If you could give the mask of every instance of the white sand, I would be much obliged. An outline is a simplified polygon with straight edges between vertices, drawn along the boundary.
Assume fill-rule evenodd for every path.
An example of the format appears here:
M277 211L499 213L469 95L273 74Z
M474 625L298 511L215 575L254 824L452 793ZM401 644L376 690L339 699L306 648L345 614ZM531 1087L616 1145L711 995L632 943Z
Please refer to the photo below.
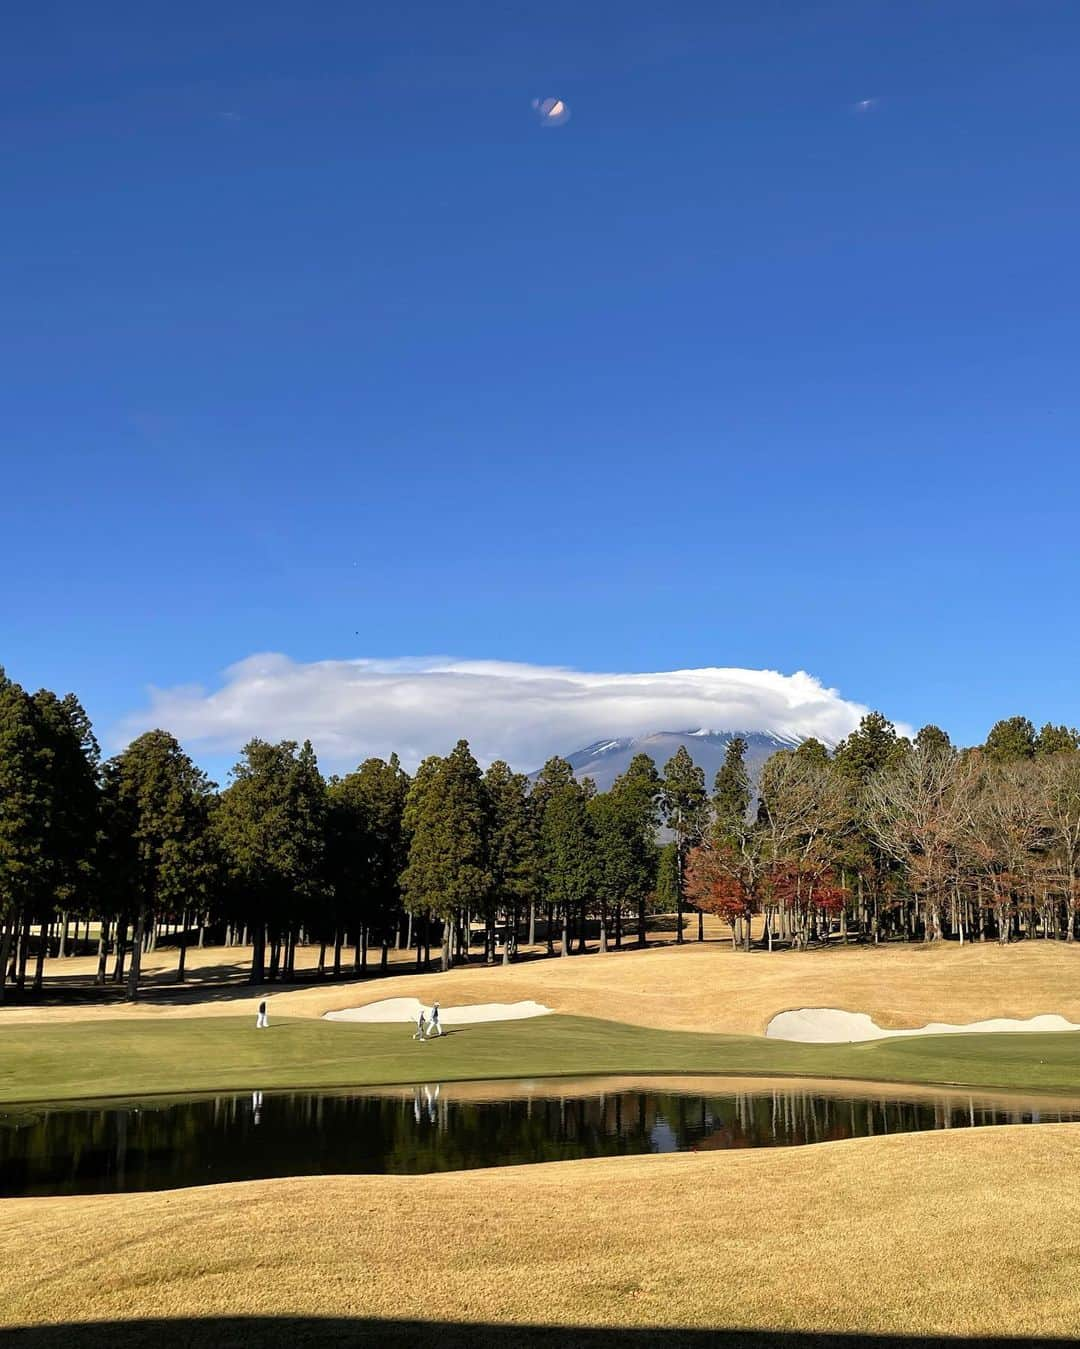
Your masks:
M440 1022L445 1025L460 1025L499 1021L524 1019L550 1014L551 1009L534 1001L522 1001L511 1004L494 1003L469 1005L458 1007L440 1007ZM340 1021L375 1023L415 1023L421 1007L430 1015L430 1004L423 1004L416 998L400 997L378 1001L364 1006L325 1013L325 1019Z
M1000 1018L959 1025L944 1023L932 1023L917 1029L887 1029L878 1026L869 1015L829 1008L806 1008L781 1013L771 1019L766 1030L766 1036L805 1043L841 1043L874 1040L889 1037L974 1033L1013 1033L1074 1031L1080 1027L1055 1014L1038 1015L1028 1020Z

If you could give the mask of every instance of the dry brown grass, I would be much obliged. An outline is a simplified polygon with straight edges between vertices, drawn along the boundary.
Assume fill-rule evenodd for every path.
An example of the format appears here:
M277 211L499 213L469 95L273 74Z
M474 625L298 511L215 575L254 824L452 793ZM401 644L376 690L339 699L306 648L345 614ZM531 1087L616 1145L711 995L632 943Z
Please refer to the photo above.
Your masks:
M509 967L472 965L437 975L403 975L357 983L336 984L273 994L272 1010L279 1016L312 1016L389 997L416 996L445 1004L535 999L562 1013L608 1019L654 1028L760 1034L776 1012L806 1006L829 1006L870 1013L882 1025L911 1028L936 1019L962 1023L1000 1016L1024 1018L1054 1012L1080 1022L1080 946L1030 941L1001 949L995 944L900 945L836 948L824 951L736 954L724 943L685 946L529 962ZM0 1010L0 1023L62 1021L121 1016L253 1015L257 994L216 999L192 993L190 1003L164 1006L148 1000L133 1007L13 1007Z
M6 1201L0 1208L0 1321L9 1324L156 1316L305 1314L571 1325L713 1325L956 1334L1070 1335L1080 1331L1080 1284L1075 1234L1080 1223L1080 1127L1051 1125L866 1139L804 1149L609 1159L444 1175L286 1180L145 1195Z

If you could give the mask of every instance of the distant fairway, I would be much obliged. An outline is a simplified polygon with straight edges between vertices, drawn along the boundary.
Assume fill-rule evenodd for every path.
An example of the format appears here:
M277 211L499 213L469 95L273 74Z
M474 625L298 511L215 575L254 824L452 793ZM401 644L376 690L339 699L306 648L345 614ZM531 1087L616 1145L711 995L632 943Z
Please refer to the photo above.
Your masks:
M248 1018L134 1019L7 1027L0 1069L0 1099L7 1102L224 1090L349 1086L552 1076L679 1074L791 1075L889 1082L962 1084L977 1087L1080 1094L1080 1034L924 1037L839 1046L804 1045L766 1039L653 1030L587 1018L555 1016L451 1029L442 1039L422 1044L412 1041L409 1026L368 1025L297 1019L276 1021L268 1032L257 1032Z
M446 974L405 973L350 982L315 982L299 988L268 986L272 1017L320 1017L324 1012L393 997L416 997L427 1003L438 998L445 1006L533 999L564 1015L597 1018L648 1028L760 1036L775 1013L803 1007L832 1007L869 1014L883 1027L918 1027L936 1020L963 1024L993 1017L1027 1018L1053 1012L1080 1023L1080 945L1031 940L1003 948L994 943L833 947L822 951L733 952L728 942L688 943L684 945L486 966L477 959ZM252 1022L261 992L239 981L222 987L159 985L137 1004L64 1002L56 991L50 1003L0 1006L0 1032L17 1024L250 1016ZM199 953L209 970L226 962L234 977L242 973L243 951Z

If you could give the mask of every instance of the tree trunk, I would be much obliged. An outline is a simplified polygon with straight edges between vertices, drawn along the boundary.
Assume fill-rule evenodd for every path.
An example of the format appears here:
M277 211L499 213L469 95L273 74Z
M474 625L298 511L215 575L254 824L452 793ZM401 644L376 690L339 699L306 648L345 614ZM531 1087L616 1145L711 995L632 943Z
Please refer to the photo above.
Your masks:
M127 977L127 996L129 1001L137 1001L139 993L139 983L143 945L146 936L147 916L145 906L140 906L133 935L130 967Z
M5 919L0 929L0 1001L3 1003L7 978L8 963L11 943L11 919Z
M98 966L94 984L100 985L104 984L106 977L107 958L109 942L109 922L103 917L100 922L99 928L98 955Z
M320 978L325 976L325 962L327 946L326 942L322 941L320 945L320 950L317 968L317 974Z
M531 900L529 906L529 915L528 944L531 947L536 945L536 905L534 900Z
M262 984L265 980L266 927L262 924L256 924L252 933L252 956L249 982L254 985ZM246 927L243 936L248 936Z
M447 918L443 924L441 967L443 972L450 970L452 963L451 949L453 925L451 918Z
M64 959L68 953L67 949L69 929L69 918L66 912L62 916L62 924L58 954L58 959Z
M337 978L341 973L341 957L343 936L341 930L337 928L334 935L333 975Z
M681 841L677 847L677 925L676 944L683 944L683 864L682 847Z
M384 938L381 945L380 968L380 973L384 976L387 972L388 968L389 946L387 941Z
M185 913L179 940L179 952L177 970L177 983L185 982L186 953L188 944L187 938L188 930Z
M17 954L16 971L17 987L20 992L25 992L26 969L28 957L31 926L31 915L26 914L22 924Z
M35 972L33 982L32 991L39 994L43 988L44 965L49 941L48 926L43 922L39 929L39 946L36 957Z
M114 966L112 978L114 982L119 983L123 982L128 930L128 918L126 914L122 914L118 920L116 938L114 945Z
M700 944L704 941L703 922L703 911L699 909L698 914L698 932L697 939Z
M599 943L599 953L604 954L608 954L607 937L607 929L606 906L602 906L600 916Z
M566 907L564 904L562 908L561 943L560 956L564 958L569 956L568 916Z
M644 897L639 899L638 908L638 945L643 948L647 945L646 920L646 903Z

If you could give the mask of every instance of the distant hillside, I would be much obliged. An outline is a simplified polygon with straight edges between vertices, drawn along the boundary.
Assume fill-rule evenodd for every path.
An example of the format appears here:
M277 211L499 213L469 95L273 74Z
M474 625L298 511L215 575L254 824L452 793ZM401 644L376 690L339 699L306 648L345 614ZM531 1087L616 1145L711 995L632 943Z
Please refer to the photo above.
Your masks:
M711 794L715 774L723 763L727 743L738 734L747 742L746 763L751 776L755 778L763 763L777 750L797 747L803 737L781 736L759 731L700 731L654 732L640 736L601 740L564 756L573 767L578 778L591 777L600 791L609 789L617 776L624 772L636 754L644 753L653 758L659 773L682 745L686 748L698 766L704 769L706 788ZM536 778L538 770L529 776Z

